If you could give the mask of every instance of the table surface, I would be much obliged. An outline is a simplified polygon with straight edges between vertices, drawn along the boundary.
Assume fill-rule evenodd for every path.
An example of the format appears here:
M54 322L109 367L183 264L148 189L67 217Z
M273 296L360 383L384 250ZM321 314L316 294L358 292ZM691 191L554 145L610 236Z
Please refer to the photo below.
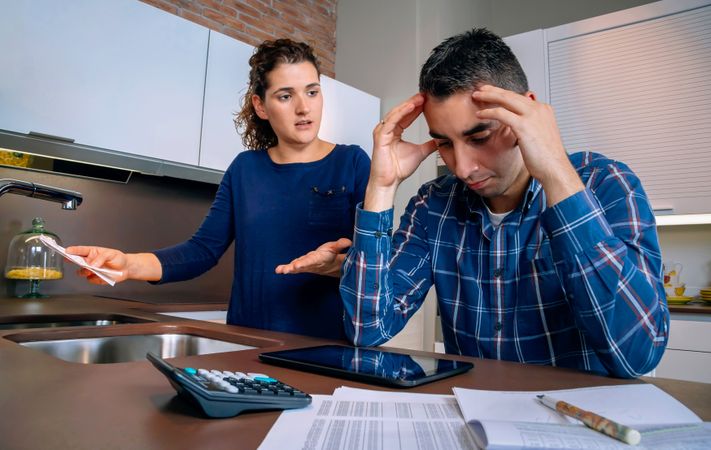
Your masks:
M112 364L80 364L63 361L38 351L18 345L16 341L169 332L193 334L257 346L252 350L169 359L174 366L266 373L311 394L331 394L336 387L347 386L381 390L391 389L264 364L257 358L260 352L322 344L326 341L307 337L183 319L160 315L155 312L167 312L166 306L114 300L67 296L46 301L23 301L0 299L0 321L19 320L29 315L124 314L155 321L151 323L125 324L109 328L91 327L67 329L0 330L0 401L5 415L0 422L0 439L3 449L69 448L74 449L114 448L119 449L148 448L152 449L203 448L218 449L257 448L279 415L276 411L249 413L226 419L207 419L177 396L164 376L147 361ZM499 361L437 355L446 358L472 361L476 367L467 373L407 390L409 392L451 394L452 386L494 390L546 390L645 382L653 383L684 403L704 420L711 421L711 384L652 378L640 380L623 380L592 375L572 370ZM415 355L433 355L425 352L405 351ZM202 305L203 310L214 309L215 304Z

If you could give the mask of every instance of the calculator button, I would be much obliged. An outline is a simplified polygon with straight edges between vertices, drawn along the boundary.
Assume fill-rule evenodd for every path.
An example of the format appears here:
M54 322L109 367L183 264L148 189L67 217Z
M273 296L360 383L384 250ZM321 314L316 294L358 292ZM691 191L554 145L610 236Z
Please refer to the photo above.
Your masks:
M191 375L195 375L197 372L197 370L193 368L189 367L187 367L183 369L187 374Z
M201 368L197 370L197 373L203 377L210 373L208 370Z
M238 393L239 391L239 389L231 385L228 385L225 389L227 392L232 393Z
M245 373L241 372L234 372L235 379L236 378L240 379L244 378L247 378L247 375Z
M270 377L264 377L258 376L260 377L254 377L254 381L258 381L266 383L276 383L277 381L277 380Z
M253 380L258 377L265 378L270 378L269 376L261 373L247 373L247 378L253 379Z

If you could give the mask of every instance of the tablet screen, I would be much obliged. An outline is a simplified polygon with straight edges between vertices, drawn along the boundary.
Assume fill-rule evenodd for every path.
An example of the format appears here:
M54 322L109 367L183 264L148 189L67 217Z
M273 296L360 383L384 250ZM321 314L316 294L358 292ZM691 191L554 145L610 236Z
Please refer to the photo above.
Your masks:
M314 347L265 353L259 355L263 361L284 366L354 379L359 381L398 386L413 386L464 372L472 368L473 364L466 362L446 360L427 356L416 356L380 350L336 345L326 345Z

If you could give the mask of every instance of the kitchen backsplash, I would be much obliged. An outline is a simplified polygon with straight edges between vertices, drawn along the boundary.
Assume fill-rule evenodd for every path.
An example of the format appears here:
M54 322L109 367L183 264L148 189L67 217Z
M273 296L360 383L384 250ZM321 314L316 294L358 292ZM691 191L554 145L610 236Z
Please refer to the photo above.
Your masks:
M4 270L10 241L19 232L31 228L32 218L44 217L47 229L59 235L65 246L77 244L94 245L117 248L127 252L143 252L179 243L188 238L197 230L208 210L217 189L216 185L163 177L156 177L134 174L127 184L102 181L0 167L0 178L11 178L78 191L83 194L83 203L74 211L62 210L59 204L11 194L0 196L0 269ZM77 267L68 262L64 263L64 280L41 282L41 292L48 294L67 293L126 294L166 294L172 292L180 293L182 297L228 298L232 279L233 252L231 247L217 266L207 273L193 280L156 286L145 282L129 281L112 287L91 285L75 274ZM16 292L27 292L27 282L10 280L0 277L0 296L14 296Z

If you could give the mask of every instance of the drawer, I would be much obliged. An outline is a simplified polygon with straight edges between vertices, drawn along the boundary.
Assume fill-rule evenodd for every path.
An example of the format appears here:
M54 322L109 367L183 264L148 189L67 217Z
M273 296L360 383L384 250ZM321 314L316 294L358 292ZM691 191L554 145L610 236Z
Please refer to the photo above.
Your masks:
M707 383L711 383L711 353L707 353L691 351L673 350L667 349L660 363L655 370L655 376L657 377Z

